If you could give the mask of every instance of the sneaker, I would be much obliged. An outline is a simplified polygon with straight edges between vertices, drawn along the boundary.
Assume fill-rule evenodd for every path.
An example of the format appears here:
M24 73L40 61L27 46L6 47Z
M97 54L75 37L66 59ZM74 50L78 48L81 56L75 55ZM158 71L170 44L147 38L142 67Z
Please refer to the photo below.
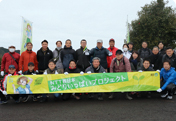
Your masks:
M103 99L103 97L99 96L98 99L100 101L104 100Z
M0 104L7 104L7 101L5 99L4 101L0 101Z
M41 95L37 96L37 98L39 99L43 96Z
M24 97L22 98L22 102L27 102L29 98L29 96Z
M168 92L165 94L161 95L161 98L166 98L168 96Z
M128 100L132 100L133 98L131 96L130 97L128 93L126 93L126 97Z
M112 95L111 93L109 97L107 98L112 99L114 98L114 94L112 92Z
M20 103L20 99L17 99L16 101L15 99L15 103Z
M42 103L47 101L47 97L42 97L40 101Z
M88 98L91 99L94 97L92 93L91 95L88 95Z
M33 100L34 102L38 101L37 97L33 96Z
M79 100L80 100L80 97L75 95L72 96L76 99Z
M168 95L167 98L167 99L172 100L173 98L173 97Z

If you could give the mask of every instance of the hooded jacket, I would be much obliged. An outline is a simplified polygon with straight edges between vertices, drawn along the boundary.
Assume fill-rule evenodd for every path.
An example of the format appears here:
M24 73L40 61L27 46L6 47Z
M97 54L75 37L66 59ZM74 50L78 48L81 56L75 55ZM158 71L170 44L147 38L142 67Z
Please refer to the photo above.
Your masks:
M147 48L142 48L138 50L138 52L139 54L142 59L147 58L152 54L152 53L151 49Z

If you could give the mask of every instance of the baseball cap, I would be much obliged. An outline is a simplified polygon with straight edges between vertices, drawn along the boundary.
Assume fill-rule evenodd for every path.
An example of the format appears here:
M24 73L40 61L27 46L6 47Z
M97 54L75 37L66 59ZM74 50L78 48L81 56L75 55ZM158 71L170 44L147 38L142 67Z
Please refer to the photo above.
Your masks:
M99 39L97 40L97 44L98 42L103 43L103 40Z
M9 65L9 69L13 68L14 70L15 68L15 66L13 65Z
M28 65L29 66L34 66L34 63L33 62L29 62Z
M115 42L116 41L112 38L108 41L111 42L111 41Z

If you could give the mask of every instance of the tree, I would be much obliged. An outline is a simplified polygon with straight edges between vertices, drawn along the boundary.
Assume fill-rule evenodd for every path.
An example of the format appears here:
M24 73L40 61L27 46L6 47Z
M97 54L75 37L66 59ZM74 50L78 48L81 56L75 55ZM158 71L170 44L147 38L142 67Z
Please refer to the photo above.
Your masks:
M137 49L141 48L141 44L143 41L147 41L149 44L149 48L151 48L155 46L157 46L159 41L163 41L163 43L167 46L169 46L176 47L176 30L175 32L176 26L176 14L175 9L173 9L170 5L169 7L165 5L169 2L165 2L162 0L156 0L158 1L153 1L149 4L146 4L143 8L142 6L142 10L138 12L139 19L138 17L138 19L131 22L131 26L132 28L130 32L130 41L134 43L135 47L135 49Z

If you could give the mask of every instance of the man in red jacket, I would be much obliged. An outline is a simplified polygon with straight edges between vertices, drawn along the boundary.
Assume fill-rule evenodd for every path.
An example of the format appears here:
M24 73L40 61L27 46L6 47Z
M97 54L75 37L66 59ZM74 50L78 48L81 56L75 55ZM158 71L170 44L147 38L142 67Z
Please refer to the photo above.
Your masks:
M19 73L22 74L22 72L24 72L28 70L28 63L30 62L34 63L34 67L35 65L34 72L35 70L38 74L38 63L36 53L32 51L33 44L30 42L28 42L27 45L27 50L22 53L20 58L19 65L19 71L20 69Z
M111 52L112 52L112 56L107 56L108 72L110 72L110 67L112 59L116 57L116 51L119 49L115 47L115 40L113 38L109 40L109 45L111 46L107 49Z
M4 70L6 74L7 72L8 74L8 69L9 65L14 65L17 72L19 70L18 65L20 57L20 54L16 53L15 50L15 46L9 46L9 52L4 54L1 62L1 76L4 76Z

